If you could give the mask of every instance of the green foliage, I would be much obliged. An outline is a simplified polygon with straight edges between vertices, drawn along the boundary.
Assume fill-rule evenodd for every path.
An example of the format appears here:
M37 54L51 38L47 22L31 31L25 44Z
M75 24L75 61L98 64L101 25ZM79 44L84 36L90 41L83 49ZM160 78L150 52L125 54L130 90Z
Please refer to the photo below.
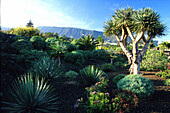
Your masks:
M13 45L11 45L12 47L13 48L19 51L21 50L25 50L23 49L28 50L33 50L33 46L31 42L27 40L21 39L18 40L11 44Z
M165 70L167 68L168 58L165 54L160 51L153 50L155 51L147 51L144 57L140 67L141 70L151 71L154 70Z
M123 90L123 92L117 91L115 98L111 98L109 93L108 92L108 81L110 80L103 78L105 77L101 77L97 83L96 84L86 88L87 92L88 92L87 96L87 100L85 101L84 102L83 98L77 100L75 106L74 104L74 108L75 108L82 111L83 110L89 113L112 113L125 112L129 112L134 108L137 106L138 102L138 97L133 92L129 91Z
M95 49L96 44L94 40L94 37L89 35L88 36L84 36L80 38L77 44L78 46L79 44L79 49L84 50L91 50Z
M163 82L165 85L170 86L170 79L166 80Z
M166 42L164 42L158 45L158 47L162 50L170 48L170 43Z
M67 72L66 72L64 76L66 78L70 80L73 80L77 78L78 74L77 72L71 70Z
M93 58L100 59L105 59L109 56L105 50L94 50L92 51L93 57Z
M21 77L14 81L9 90L9 94L8 97L10 101L8 102L3 102L9 106L5 108L4 108L11 112L19 113L32 113L43 112L45 113L54 112L54 110L57 110L58 103L57 99L59 98L57 96L56 98L56 93L51 85L47 85L49 84L43 80L45 79L41 78L41 79L38 77L33 78L33 76L29 74L25 75L26 76Z
M26 49L22 50L21 49L20 53L16 58L17 63L21 64L22 66L23 64L23 67L27 68L27 69L31 67L34 63L35 61L41 58L41 57L48 56L48 54L47 53L43 51L31 50L24 50Z
M129 75L121 79L117 84L118 89L123 90L123 89L132 91L133 92L136 94L137 94L137 96L141 98L142 97L147 97L154 93L154 86L152 81L147 78L143 77L140 75L136 75L130 74L132 75Z
M161 71L155 74L157 76L162 77L166 79L170 79L170 70L168 69L169 70Z
M104 64L103 64L99 67L105 72L115 71L117 69L110 63L106 63Z
M93 85L94 84L99 81L99 78L105 76L106 76L108 75L101 70L97 69L92 65L93 66L89 66L84 68L79 71L79 74L81 78L82 83L87 86Z
M76 45L69 43L67 45L66 43L67 49L67 51L70 52L77 49Z
M131 110L132 109L137 107L138 103L138 97L135 95L136 94L128 90L127 92L127 90L123 90L123 92L119 92L112 101L112 108L113 106L112 110L113 109L112 111L117 113L118 112L122 113L126 112L130 112Z
M11 40L16 41L21 39L26 40L27 40L27 38L22 36L16 36Z
M35 36L39 36L40 32L41 31L37 28L31 27L17 27L19 28L14 28L9 31L10 34L15 34L16 35L30 37Z
M53 55L60 56L66 52L67 48L66 44L65 44L62 42L57 41L56 43L50 46L54 51L52 51L54 52L50 54Z
M64 55L64 60L71 63L75 63L75 64L80 66L85 62L84 55L80 52L76 50L75 51L69 52Z
M54 59L52 59L49 57L43 57L41 58L35 63L34 64L30 70L30 72L34 74L35 75L40 75L38 76L43 77L50 80L58 78L62 76L63 74L62 70L64 69L62 67L59 63L59 62Z
M58 40L59 39L53 38L48 38L44 41L47 42L50 46L52 43L52 45L56 43Z
M46 44L43 38L38 36L34 36L30 39L30 43L31 41L35 49L40 50L44 50L46 46L45 44Z
M118 76L113 77L112 82L113 80L113 83L117 84L119 81L120 80L126 76L127 75L121 74L116 75Z
M124 68L124 64L121 62L114 62L114 66Z
M119 52L123 52L122 48L120 47L116 47L115 51Z

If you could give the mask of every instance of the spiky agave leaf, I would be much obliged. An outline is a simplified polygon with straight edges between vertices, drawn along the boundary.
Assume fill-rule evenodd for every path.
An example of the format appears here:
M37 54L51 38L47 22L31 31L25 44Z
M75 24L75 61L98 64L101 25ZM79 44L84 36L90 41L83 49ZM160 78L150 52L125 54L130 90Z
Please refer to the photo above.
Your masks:
M58 98L55 93L53 87L46 82L45 82L43 78L40 79L39 77L34 77L30 74L26 74L26 75L21 77L14 81L10 89L9 90L9 97L10 101L8 102L2 102L8 105L9 106L2 109L6 109L11 112L18 113L38 113L43 112L47 113L56 111L58 102L57 100Z
M62 65L57 61L49 57L44 57L42 58L34 65L33 66L30 70L30 72L36 75L39 75L40 77L44 77L48 79L53 79L61 77L63 74L62 69L63 71Z
M97 82L98 82L100 77L105 76L107 75L103 72L103 71L96 68L92 65L87 67L86 67L81 70L79 71L81 72L79 72L82 79L82 81L85 85L89 86L96 83Z

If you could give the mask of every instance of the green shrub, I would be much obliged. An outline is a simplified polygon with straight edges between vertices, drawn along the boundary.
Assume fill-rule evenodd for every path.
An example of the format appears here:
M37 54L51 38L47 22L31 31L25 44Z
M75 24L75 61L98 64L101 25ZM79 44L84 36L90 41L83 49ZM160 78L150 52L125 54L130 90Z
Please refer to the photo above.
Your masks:
M13 48L19 51L21 50L25 50L23 49L28 50L33 50L33 46L31 42L27 40L21 39L18 40L11 44L13 45L11 45L12 47Z
M114 62L114 66L124 68L125 67L123 63L121 62Z
M34 74L35 75L40 75L38 76L46 78L50 80L61 77L63 74L62 70L63 70L61 65L60 65L58 61L55 60L50 58L51 57L43 57L41 58L34 64L30 70L30 72Z
M22 36L16 36L11 40L16 41L21 39L26 40L27 40L27 38Z
M165 85L170 86L170 79L166 80L163 82Z
M120 80L126 76L127 75L121 74L116 75L118 76L113 77L113 80L112 78L113 83L117 84L119 80Z
M115 98L111 98L110 94L108 92L108 81L110 80L103 78L105 77L101 77L97 83L96 84L86 88L87 92L87 99L82 100L84 99L82 98L77 100L75 105L74 106L77 110L86 112L91 113L112 113L125 112L129 112L134 108L137 106L138 102L138 98L135 93L134 93L130 91L123 90L123 92L121 92L117 90L115 91L114 89L114 92L116 92ZM87 101L84 101L85 100Z
M30 68L34 63L34 62L44 56L48 56L48 54L47 53L43 51L31 50L21 50L20 53L16 58L17 63L21 64L22 65L26 68Z
M139 75L135 75L131 74L132 75L129 75L121 79L117 84L118 89L123 90L123 89L127 90L131 90L132 92L136 93L138 97L147 97L154 93L154 86L152 81L147 78L143 77Z
M30 39L30 43L31 41L35 49L40 50L44 50L46 46L45 43L44 39L41 37L38 36L34 36Z
M66 72L64 76L66 78L70 80L72 80L76 79L76 78L78 75L78 73L74 71L70 70L71 71Z
M64 55L64 60L71 63L75 63L75 64L80 66L85 62L84 55L78 51L74 50L76 51L69 52Z
M84 55L86 56L86 59L92 59L93 57L93 53L92 52L87 50L88 51L84 51Z
M44 41L50 45L50 44L54 44L59 40L55 38L48 38Z
M100 66L103 71L106 72L115 71L117 69L110 63L107 63L103 64Z
M123 92L119 92L112 101L112 108L113 106L112 111L112 113L116 113L120 112L118 113L130 112L132 109L137 107L138 105L138 98L135 93L132 92L128 90L127 92L127 90L123 90Z
M169 70L161 71L155 74L157 76L162 77L166 79L170 79L170 70L168 69Z
M9 106L5 108L4 108L11 112L19 113L35 113L46 112L44 113L54 112L54 110L57 110L58 103L56 95L56 93L51 85L47 85L49 84L43 80L45 79L41 78L41 79L38 77L33 78L32 75L26 75L22 77L21 77L14 81L9 90L9 96L8 94L9 102L3 102Z
M116 47L116 51L119 52L123 52L122 48L120 47Z
M69 43L67 45L66 43L67 49L67 51L70 52L77 49L76 45Z
M158 70L163 70L167 69L168 58L167 55L166 55L163 53L159 51L155 51L157 50L153 51L147 51L141 63L140 69L143 70L147 71Z
M94 50L92 51L93 57L93 58L100 59L105 59L109 56L105 50Z
M107 74L101 70L97 69L92 65L93 66L89 66L84 68L79 71L79 74L84 85L89 86L94 84L99 81L99 78L103 76L107 76Z

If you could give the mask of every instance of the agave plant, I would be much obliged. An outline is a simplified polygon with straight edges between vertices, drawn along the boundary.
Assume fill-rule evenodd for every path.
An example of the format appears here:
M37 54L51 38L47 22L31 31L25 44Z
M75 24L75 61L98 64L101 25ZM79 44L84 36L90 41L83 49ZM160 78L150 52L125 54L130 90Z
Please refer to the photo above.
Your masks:
M83 83L87 86L93 85L94 84L99 81L99 78L103 76L107 76L107 74L101 70L100 70L96 68L92 65L87 67L86 67L80 70L79 74L81 77Z
M10 111L10 112L19 113L38 113L56 112L57 108L57 104L58 104L57 100L58 98L55 93L53 87L46 82L45 82L43 78L40 79L38 76L33 78L34 77L30 74L26 74L25 76L20 77L16 80L13 83L9 90L9 102L3 102L9 106L4 108L5 109L6 109Z
M61 76L63 73L62 71L63 69L60 63L57 61L49 57L43 57L36 63L35 63L29 71L35 75L39 75L41 77L45 77L45 78L50 80L61 77Z

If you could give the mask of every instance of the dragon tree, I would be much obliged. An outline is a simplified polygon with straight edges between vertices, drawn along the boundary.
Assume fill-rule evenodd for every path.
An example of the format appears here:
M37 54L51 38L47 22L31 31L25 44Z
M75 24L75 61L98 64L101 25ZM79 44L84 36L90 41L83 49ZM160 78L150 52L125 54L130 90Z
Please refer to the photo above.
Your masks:
M142 60L144 55L146 52L148 48L149 44L153 38L158 37L165 35L164 32L166 28L166 26L162 23L160 19L160 15L156 12L149 8L145 8L137 10L134 10L130 7L126 9L120 9L116 10L114 14L112 15L112 19L106 22L105 23L104 29L105 29L104 35L109 37L110 36L115 36L121 47L123 51L127 57L130 65L130 69L129 70L131 74L139 74L140 72L140 64ZM133 47L132 52L127 48L127 37L130 37L132 42ZM138 48L139 41L143 41L144 43L143 49L139 52L139 46Z

